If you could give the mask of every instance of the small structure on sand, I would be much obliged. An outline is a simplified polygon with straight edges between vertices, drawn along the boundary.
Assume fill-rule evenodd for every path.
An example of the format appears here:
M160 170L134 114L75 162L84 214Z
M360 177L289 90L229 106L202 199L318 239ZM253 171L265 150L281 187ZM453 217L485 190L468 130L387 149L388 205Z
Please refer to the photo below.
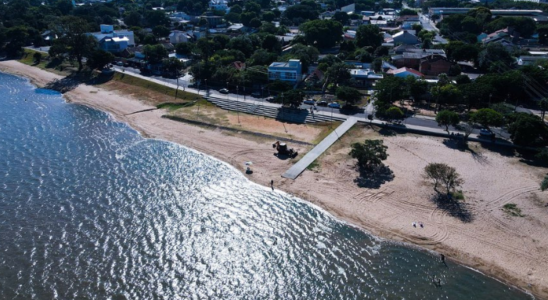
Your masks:
M288 147L286 143L280 143L280 141L276 141L273 145L273 148L276 148L278 157L279 156L286 156L291 158L295 158L298 154L294 149Z

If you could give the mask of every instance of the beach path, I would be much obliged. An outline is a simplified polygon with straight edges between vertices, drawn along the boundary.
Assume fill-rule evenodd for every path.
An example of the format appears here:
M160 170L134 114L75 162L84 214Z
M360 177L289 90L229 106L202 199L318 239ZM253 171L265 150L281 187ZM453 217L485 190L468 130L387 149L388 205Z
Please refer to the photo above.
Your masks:
M288 170L281 177L292 179L296 179L304 170L306 168L324 152L353 126L357 123L358 119L354 117L350 117L332 132L315 147L310 151L302 158Z

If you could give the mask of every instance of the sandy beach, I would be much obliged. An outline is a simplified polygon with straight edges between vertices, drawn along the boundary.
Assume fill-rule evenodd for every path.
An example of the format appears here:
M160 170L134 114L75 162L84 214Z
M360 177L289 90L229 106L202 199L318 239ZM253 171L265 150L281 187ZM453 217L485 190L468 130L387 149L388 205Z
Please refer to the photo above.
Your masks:
M243 162L252 160L254 173L247 178L268 187L273 179L275 187L318 205L336 216L380 237L408 243L444 253L447 258L460 262L525 290L542 299L548 299L548 194L540 192L539 183L548 169L528 165L508 150L489 150L476 143L470 143L470 151L462 151L444 143L443 139L407 134L381 135L377 129L362 125L356 127L320 157L318 169L306 171L294 181L280 177L292 164L291 160L281 160L273 155L272 143L259 139L254 140L220 130L213 130L163 118L165 110L151 110L144 112L136 112L154 108L150 104L99 86L82 85L65 94L67 101L82 104L111 113L117 120L127 123L146 137L172 141L218 158L244 171ZM382 138L388 147L389 156L385 163L393 173L384 180L371 180L364 183L365 187L361 187L354 181L359 175L354 162L348 155L350 143L367 138ZM455 167L465 181L461 188L465 197L463 208L458 214L439 206L432 200L435 194L431 184L422 175L424 167L431 162L442 162ZM2 71L27 77L38 86L43 86L61 76L14 61L2 61L0 65ZM296 139L311 142L316 129L303 125L285 124ZM522 216L512 216L502 209L508 203L516 204L521 210ZM273 129L273 120L262 120L257 118L256 122ZM292 145L301 152L309 150L310 146ZM423 222L424 228L411 226L413 222ZM277 135L276 130L265 129L268 134Z

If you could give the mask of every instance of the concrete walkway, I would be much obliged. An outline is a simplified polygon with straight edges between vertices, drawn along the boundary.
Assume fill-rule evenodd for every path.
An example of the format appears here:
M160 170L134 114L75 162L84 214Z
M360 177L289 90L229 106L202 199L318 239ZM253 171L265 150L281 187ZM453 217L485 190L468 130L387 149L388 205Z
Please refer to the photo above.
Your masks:
M355 124L357 123L358 119L354 117L350 117L338 127L315 147L310 151L294 165L287 171L281 176L285 178L295 179L315 160L324 152L334 143Z

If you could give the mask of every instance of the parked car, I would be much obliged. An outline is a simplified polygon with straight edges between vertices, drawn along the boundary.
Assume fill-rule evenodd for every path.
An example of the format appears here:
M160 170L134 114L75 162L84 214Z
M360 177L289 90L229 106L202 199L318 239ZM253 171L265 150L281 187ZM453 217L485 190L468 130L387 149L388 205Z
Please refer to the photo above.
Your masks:
M275 98L273 97L267 97L265 100L268 102L274 102Z
M333 108L341 108L341 105L337 102L332 102L328 104L328 107Z
M478 134L481 136L488 137L492 137L496 134L491 131L487 129L483 128L484 129L480 129L480 133Z
M328 104L328 102L324 100L317 102L317 106L327 106Z
M308 99L303 101L304 104L315 105L316 101L312 99Z
M261 97L261 93L259 92L254 92L250 94L252 95L252 96L257 98Z
M225 88L223 88L218 91L223 94L228 94L229 92L229 90Z

